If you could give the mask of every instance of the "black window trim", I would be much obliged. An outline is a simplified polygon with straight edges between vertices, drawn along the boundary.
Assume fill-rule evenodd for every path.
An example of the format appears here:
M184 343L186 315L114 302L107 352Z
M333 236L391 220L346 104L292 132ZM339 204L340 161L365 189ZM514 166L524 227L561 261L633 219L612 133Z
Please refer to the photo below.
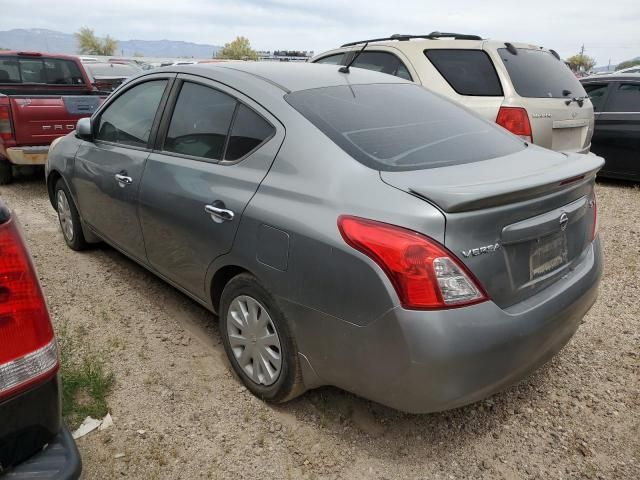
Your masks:
M199 80L190 76L189 78L181 77L177 78L172 88L166 104L153 146L152 152L164 155L191 160L220 165L234 165L242 161L248 157L271 140L277 134L277 127L268 119L262 114L235 95L221 88L217 88L211 84L218 83L213 80L205 78ZM222 154L222 159L218 160L165 150L164 146L172 118L182 86L186 83L191 83L203 86L220 92L230 97L236 102L233 114L227 132ZM223 160L226 153L229 141L240 105L243 105L255 113L272 127L273 131L271 135L266 138L243 156L235 160Z
M466 49L444 48L429 48L422 51L426 59L436 70L439 74L453 90L457 94L461 96L468 97L499 98L505 98L504 88L500 76L490 55L485 50L472 48ZM477 95L460 93L451 83L442 72L428 56L426 53L430 51L442 51L465 52L482 52L487 58L496 76L501 91L501 95Z
M100 144L115 146L134 150L151 152L155 143L162 116L175 81L176 74L150 74L150 75L138 78L135 82L128 83L123 87L119 89L117 95L111 95L99 108L91 117L92 131L95 145L102 145ZM167 84L157 109L147 143L146 147L141 146L137 146L103 140L97 138L97 130L101 116L120 96L139 85L157 80L166 80Z

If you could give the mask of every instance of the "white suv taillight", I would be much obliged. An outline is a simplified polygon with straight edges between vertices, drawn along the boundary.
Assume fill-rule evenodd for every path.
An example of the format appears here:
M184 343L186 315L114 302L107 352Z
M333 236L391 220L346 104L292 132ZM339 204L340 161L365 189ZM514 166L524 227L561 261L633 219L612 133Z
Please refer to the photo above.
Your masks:
M357 217L341 216L338 220L338 227L344 239L349 245L371 258L384 270L394 287L404 308L421 310L442 309L465 306L485 301L488 297L471 272L449 251L435 240L413 231L401 227Z
M514 134L519 136L524 140L532 144L532 130L527 111L523 108L519 107L500 107L496 120L496 123Z
M55 339L47 308L33 264L14 221L11 219L0 226L0 401L21 392L41 381L54 375L59 367L59 363Z

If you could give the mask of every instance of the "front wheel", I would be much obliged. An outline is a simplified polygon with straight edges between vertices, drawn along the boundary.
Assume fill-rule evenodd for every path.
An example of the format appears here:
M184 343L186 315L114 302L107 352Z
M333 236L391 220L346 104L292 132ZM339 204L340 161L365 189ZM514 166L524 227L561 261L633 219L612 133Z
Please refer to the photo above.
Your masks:
M225 350L233 368L248 389L255 395L265 400L280 403L291 399L304 392L297 352L289 326L283 314L268 291L262 287L254 277L248 274L242 274L233 278L225 287L221 297L220 320L220 329Z
M61 228L65 241L70 248L77 251L85 249L87 245L82 229L81 221L77 210L70 193L66 185L62 179L59 179L55 187L56 208Z

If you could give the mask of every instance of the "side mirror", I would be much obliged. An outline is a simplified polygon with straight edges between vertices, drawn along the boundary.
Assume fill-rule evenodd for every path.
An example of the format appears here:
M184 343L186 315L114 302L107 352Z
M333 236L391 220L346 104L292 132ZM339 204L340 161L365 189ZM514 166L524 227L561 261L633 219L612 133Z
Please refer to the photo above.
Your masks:
M81 139L88 141L93 141L93 136L91 118L87 117L78 120L76 127L76 136Z

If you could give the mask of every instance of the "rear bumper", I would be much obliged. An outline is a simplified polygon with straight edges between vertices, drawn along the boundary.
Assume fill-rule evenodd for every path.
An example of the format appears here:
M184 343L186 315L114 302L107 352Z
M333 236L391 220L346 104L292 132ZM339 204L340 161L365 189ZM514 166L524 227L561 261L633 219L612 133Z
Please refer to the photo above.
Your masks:
M59 434L53 438L47 446L41 451L16 467L8 472L5 477L8 480L26 480L35 478L45 480L74 480L80 477L82 467L80 455L73 439L65 425Z
M396 307L366 327L358 327L334 318L313 318L313 314L297 326L296 338L305 338L308 331L313 337L298 343L320 380L317 384L329 383L397 409L413 413L424 413L451 409L480 400L518 381L548 360L567 343L596 299L602 268L601 245L597 239L584 254L584 258L572 272L536 295L505 310L490 301L464 308L429 312L411 311Z
M6 149L6 154L8 159L12 164L19 165L42 165L46 164L49 148L48 146L26 146L24 147L11 147Z

